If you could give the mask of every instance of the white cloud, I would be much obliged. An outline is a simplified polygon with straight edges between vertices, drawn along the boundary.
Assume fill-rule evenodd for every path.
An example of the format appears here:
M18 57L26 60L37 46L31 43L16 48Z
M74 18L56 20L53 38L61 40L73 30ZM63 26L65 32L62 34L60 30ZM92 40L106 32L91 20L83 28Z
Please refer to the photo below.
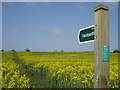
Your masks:
M81 5L76 5L76 7L83 11L87 10L86 9L86 7Z
M11 32L16 33L23 32L23 30L17 29L12 29Z
M52 34L53 34L57 35L61 33L61 30L57 28L56 28L52 30Z

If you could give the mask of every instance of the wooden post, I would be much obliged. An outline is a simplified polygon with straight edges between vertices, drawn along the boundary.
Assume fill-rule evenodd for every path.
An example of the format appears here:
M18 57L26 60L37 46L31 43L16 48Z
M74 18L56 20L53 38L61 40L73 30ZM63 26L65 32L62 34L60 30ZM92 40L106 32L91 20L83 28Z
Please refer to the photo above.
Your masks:
M108 7L103 5L100 5L94 8L94 16L95 14L94 18L95 32L94 51L95 58L94 73L94 88L109 88L109 75L110 77L109 70L110 72L109 67L110 69L109 62L109 55L110 57L109 53L110 55L109 50L109 33L110 35L109 30L109 14L108 9L109 9Z

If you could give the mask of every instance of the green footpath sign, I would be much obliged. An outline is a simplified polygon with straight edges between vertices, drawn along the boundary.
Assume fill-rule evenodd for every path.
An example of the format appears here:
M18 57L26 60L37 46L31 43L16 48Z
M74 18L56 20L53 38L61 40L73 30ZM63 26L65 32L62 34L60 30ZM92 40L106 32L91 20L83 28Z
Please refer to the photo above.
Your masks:
M102 46L102 61L104 62L108 62L110 57L110 55L109 46Z
M78 40L80 44L84 43L93 42L94 40L94 32L95 34L94 29L94 25L87 27L79 30L78 36Z

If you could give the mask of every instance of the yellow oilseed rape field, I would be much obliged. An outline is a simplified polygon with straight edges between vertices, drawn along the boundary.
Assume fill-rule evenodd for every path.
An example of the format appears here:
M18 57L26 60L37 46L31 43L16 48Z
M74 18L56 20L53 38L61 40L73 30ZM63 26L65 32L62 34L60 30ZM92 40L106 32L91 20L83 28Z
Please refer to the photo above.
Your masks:
M92 52L2 52L2 88L93 88L94 86L94 53ZM118 75L118 54L116 53L111 53L110 56L110 88L118 88L118 82L119 84Z

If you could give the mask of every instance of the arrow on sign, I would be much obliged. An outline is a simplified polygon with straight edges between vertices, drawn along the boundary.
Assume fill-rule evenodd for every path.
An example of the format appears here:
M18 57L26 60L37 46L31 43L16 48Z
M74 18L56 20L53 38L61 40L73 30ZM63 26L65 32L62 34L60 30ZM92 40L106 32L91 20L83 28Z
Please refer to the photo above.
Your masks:
M86 27L79 30L78 37L78 42L81 44L91 42L95 41L94 40L94 32L95 34L94 29L94 25L92 25L87 27Z

